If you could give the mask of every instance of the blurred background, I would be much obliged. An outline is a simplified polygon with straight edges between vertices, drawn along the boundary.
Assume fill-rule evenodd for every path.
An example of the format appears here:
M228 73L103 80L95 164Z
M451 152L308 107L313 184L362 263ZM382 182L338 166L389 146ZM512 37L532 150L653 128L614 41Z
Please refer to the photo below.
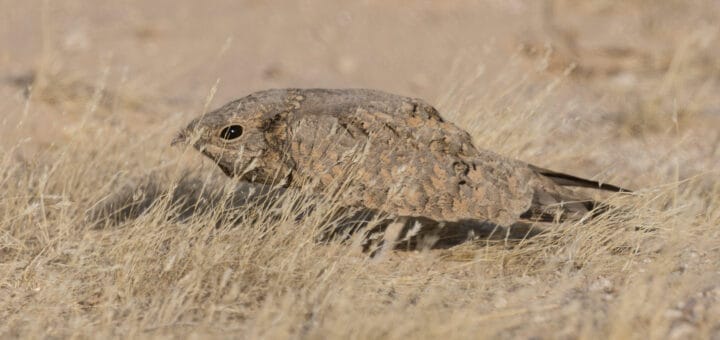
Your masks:
M583 174L629 181L646 170L671 161L683 167L669 166L667 177L688 176L717 167L720 119L720 45L719 41L720 5L717 1L592 0L580 2L566 0L410 1L397 0L335 1L2 1L0 7L0 109L3 115L1 142L5 147L31 135L26 149L43 148L73 137L78 125L97 117L135 133L164 121L168 137L189 118L249 92L274 87L367 87L423 98L437 106L445 116L469 129L481 146L539 163L560 162L563 168L584 168ZM518 118L531 124L516 124Z

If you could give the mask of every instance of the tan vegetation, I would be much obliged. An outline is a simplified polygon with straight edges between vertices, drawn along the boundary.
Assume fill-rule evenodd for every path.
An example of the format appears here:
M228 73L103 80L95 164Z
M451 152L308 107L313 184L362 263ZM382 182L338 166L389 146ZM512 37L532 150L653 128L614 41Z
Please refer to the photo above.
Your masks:
M412 3L403 1L371 1L341 5L333 0L309 3L130 1L119 4L0 1L0 174L0 337L115 337L368 338L707 338L720 336L720 118L719 9L714 1L592 1L552 1L551 12L534 1ZM601 197L621 210L592 221L557 224L530 238L504 229L473 235L443 247L430 247L430 242L408 242L394 250L382 247L371 256L362 250L363 233L327 240L336 199L293 193L279 200L234 183L195 152L169 147L171 136L193 116L251 91L277 86L322 87L366 87L422 97L472 134L477 145L539 165L636 189L632 195Z

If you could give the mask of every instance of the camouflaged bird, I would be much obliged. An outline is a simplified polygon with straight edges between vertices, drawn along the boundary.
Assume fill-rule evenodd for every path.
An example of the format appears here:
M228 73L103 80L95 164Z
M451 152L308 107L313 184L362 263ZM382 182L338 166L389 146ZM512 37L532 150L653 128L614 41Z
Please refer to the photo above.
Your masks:
M193 121L178 134L173 144L183 143L192 145L216 163L226 175L248 181L263 183L280 183L287 187L296 188L308 183L318 192L345 179L350 167L354 171L348 188L353 193L342 200L344 206L368 208L398 217L421 217L439 221L484 220L506 226L520 220L547 221L580 218L597 207L597 203L570 190L565 187L583 187L620 192L622 188L548 170L475 147L468 133L452 123L445 121L436 109L422 100L365 89L274 89L254 93L231 102Z

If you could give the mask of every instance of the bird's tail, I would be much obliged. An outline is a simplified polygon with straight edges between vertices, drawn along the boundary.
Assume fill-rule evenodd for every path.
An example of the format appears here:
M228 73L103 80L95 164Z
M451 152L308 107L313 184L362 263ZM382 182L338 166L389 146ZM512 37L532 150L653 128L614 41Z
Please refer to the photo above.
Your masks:
M542 176L549 179L558 185L572 187L582 187L607 191L616 192L632 192L632 191L621 187L610 184L582 178L571 175L550 170L538 167L533 165L529 165L530 169Z
M606 203L584 198L580 199L572 192L562 187L580 187L615 192L631 192L630 190L614 185L586 179L537 167L530 164L531 170L551 182L550 187L536 188L530 208L520 216L524 219L540 222L547 222L571 220L578 220L587 216L589 212L591 217L596 217L614 208Z

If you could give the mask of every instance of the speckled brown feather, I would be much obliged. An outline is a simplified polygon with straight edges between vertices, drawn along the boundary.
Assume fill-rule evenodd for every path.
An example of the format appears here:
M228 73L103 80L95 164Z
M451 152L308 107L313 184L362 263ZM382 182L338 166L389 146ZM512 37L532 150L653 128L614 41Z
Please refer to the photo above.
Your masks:
M521 219L547 220L581 217L593 207L592 201L578 195L562 186L592 186L604 190L621 191L621 188L547 170L476 148L467 132L442 118L435 108L419 99L404 97L373 90L355 89L283 89L258 92L229 103L219 109L193 121L179 136L179 140L187 140L194 136L193 145L213 160L230 176L237 176L250 181L267 183L280 180L290 187L310 183L319 191L344 179L353 168L353 178L344 202L347 206L361 206L399 216L426 217L437 221L486 220L505 225ZM243 126L243 136L229 141L221 139L219 131L230 124Z

